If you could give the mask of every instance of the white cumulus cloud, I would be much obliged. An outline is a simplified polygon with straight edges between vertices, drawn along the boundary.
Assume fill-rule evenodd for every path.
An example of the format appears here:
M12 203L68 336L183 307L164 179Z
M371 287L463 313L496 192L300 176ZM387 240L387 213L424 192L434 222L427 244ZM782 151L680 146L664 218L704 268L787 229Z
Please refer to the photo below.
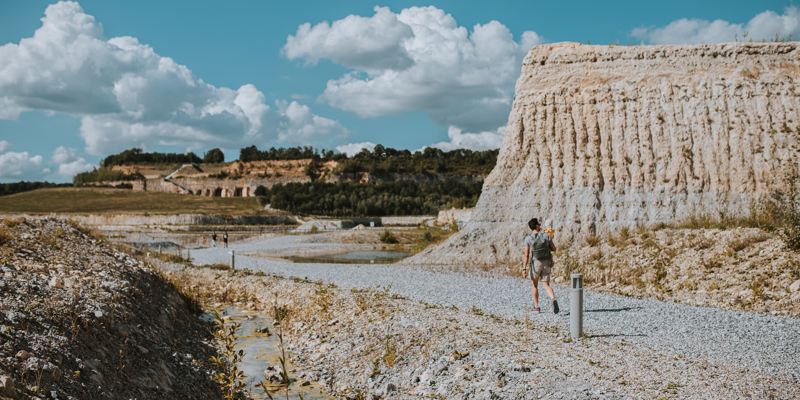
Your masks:
M51 159L51 163L58 164L58 174L65 178L70 178L79 173L92 170L95 166L76 154L77 150L73 148L68 148L60 145L53 153Z
M719 19L714 21L699 19L689 19L685 18L674 21L663 27L646 27L634 29L631 35L650 44L690 44L734 42L737 38L741 41L747 41L751 39L755 41L770 40L776 38L786 38L790 35L794 38L800 38L800 10L795 6L788 6L781 15L768 10L758 14L745 24L738 24Z
M448 136L450 140L446 142L441 142L430 145L430 147L441 149L443 151L449 151L457 149L467 149L475 151L492 150L501 147L505 128L501 127L496 130L477 133L463 133L461 129L452 126L448 128Z
M3 140L1 141L0 142L0 153L6 152L12 149L13 147L13 145L7 141Z
M155 53L152 48L131 37L105 38L102 26L76 2L62 1L47 7L41 26L31 37L0 46L0 118L15 119L23 112L30 110L67 113L81 117L80 135L86 141L86 153L98 155L134 146L142 147L177 144L193 148L221 146L236 142L273 141L281 137L292 143L296 143L290 132L301 131L309 135L347 132L337 121L301 113L302 120L293 120L295 115L270 108L263 94L250 83L237 90L210 85L198 78L185 66ZM292 109L293 102L283 110Z
M507 27L496 21L475 25L471 31L459 25L451 15L437 7L410 7L396 14L386 7L376 7L372 17L350 16L332 23L323 22L313 26L308 23L301 25L295 34L289 36L281 52L289 59L302 59L309 65L325 58L354 70L337 79L330 80L319 99L337 108L354 112L363 117L398 114L414 110L425 110L433 121L442 126L452 126L469 131L482 131L494 129L504 124L510 109L514 84L520 72L522 58L530 47L541 43L542 39L534 32L527 31L517 43Z
M360 143L352 143L344 145L337 146L336 150L347 155L348 157L352 157L354 155L359 153L362 149L366 149L371 152L373 151L377 144L370 142L362 142Z
M31 157L28 152L7 152L0 155L0 178L30 179L33 177L49 172L44 166L43 158L39 155Z

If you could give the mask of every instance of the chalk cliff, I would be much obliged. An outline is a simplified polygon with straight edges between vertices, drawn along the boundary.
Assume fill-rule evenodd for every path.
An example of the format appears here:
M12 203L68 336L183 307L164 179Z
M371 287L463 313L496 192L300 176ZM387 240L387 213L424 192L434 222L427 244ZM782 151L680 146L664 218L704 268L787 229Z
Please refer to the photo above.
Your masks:
M796 169L798 127L800 123L800 56L798 43L741 43L683 46L592 46L575 43L561 43L532 47L524 60L497 165L485 181L482 195L467 227L444 243L407 261L411 263L520 262L522 238L529 232L525 222L534 217L554 219L557 230L557 242L606 233L622 227L673 221L695 210L715 212L721 208L730 212L745 210L752 200L785 187L785 173Z

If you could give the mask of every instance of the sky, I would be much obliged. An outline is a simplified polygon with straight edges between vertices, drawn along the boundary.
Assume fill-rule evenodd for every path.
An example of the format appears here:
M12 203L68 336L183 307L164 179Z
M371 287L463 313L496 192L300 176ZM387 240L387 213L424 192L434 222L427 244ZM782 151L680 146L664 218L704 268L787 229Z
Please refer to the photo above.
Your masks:
M800 10L789 1L689 1L653 2L631 1L434 1L346 1L150 1L87 0L76 2L0 0L0 182L33 181L69 182L76 173L93 169L105 157L136 146L147 151L203 153L221 147L228 161L237 159L240 148L255 144L258 148L312 146L350 154L377 145L415 151L427 147L482 150L499 148L524 54L534 45L567 41L597 44L684 44L732 42L746 34L755 40L792 35L800 39Z

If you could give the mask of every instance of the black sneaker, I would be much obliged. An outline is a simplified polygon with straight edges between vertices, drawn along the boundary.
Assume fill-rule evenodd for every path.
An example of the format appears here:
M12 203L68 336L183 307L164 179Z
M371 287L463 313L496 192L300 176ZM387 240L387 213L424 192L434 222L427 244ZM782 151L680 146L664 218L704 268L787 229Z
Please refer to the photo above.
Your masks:
M557 300L554 299L553 302L553 310L555 314L558 314L559 312L559 308Z

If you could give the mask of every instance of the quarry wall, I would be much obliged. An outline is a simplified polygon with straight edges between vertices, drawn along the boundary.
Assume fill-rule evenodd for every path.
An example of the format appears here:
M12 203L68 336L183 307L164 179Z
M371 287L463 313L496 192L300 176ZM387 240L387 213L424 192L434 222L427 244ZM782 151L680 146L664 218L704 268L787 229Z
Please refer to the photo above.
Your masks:
M557 241L580 240L589 235L603 235L625 226L629 227L674 221L695 212L745 212L753 200L787 188L787 175L797 174L797 137L800 120L798 43L740 43L682 46L591 46L572 42L535 46L525 56L497 165L484 183L483 192L467 227L437 248L428 250L407 261L413 263L438 263L448 261L521 262L521 241L529 231L525 223L533 217L554 219L557 231Z

